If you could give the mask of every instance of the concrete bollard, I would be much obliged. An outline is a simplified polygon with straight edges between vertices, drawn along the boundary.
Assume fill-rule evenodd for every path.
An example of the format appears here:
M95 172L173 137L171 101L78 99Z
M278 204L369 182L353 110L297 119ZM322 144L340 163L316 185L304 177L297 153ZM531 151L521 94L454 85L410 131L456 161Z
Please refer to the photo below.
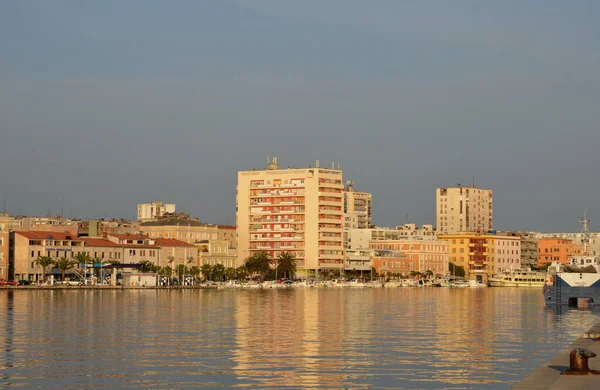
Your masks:
M568 369L561 374L566 375L600 375L600 371L594 370L589 370L588 359L591 357L596 357L596 353L587 349L583 348L574 348L570 354L570 364Z

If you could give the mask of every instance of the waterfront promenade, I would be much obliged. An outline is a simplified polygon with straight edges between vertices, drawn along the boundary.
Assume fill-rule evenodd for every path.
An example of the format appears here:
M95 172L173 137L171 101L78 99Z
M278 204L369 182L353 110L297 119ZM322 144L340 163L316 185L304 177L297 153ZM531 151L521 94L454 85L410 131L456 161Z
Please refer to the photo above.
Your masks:
M596 353L597 357L589 358L589 368L592 370L600 370L600 341L594 341L600 337L600 321L599 321L567 348L563 350L542 366L529 375L521 382L512 388L513 390L538 389L550 389L563 390L600 388L600 375L587 375L583 376L571 375L561 375L569 366L569 356L571 351L576 348L584 348Z
M79 286L61 285L47 286L0 286L0 290L188 290L211 289L217 289L218 285L208 285L198 284L200 285L188 286L131 286L93 285L85 286L87 285Z

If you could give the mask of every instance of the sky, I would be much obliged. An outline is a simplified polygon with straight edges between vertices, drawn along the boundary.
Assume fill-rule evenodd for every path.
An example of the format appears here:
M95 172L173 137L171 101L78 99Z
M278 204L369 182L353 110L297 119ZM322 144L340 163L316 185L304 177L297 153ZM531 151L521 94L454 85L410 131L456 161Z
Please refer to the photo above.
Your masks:
M518 0L489 1L309 0L298 1L262 0L177 0L29 1L9 0L0 3L0 200L6 199L6 210L16 215L60 215L82 218L136 218L137 204L161 199L206 222L234 224L237 171L265 168L268 156L277 156L281 166L305 167L320 159L321 167L340 162L344 179L356 181L356 189L373 193L373 223L384 226L435 223L435 188L471 184L494 190L494 228L551 232L581 230L577 221L586 210L593 230L600 231L600 30L598 1Z

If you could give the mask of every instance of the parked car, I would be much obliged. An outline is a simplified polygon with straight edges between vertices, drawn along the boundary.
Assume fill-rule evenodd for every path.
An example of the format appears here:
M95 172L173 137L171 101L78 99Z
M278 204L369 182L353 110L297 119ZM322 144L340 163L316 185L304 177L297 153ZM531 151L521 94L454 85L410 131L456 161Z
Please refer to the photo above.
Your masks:
M18 285L25 286L31 285L31 282L28 280L19 280Z
M14 281L12 281L0 280L0 286L18 286L19 284L18 282Z
M81 281L71 280L69 281L62 281L61 283L62 285L75 286L82 286L83 284L83 282Z

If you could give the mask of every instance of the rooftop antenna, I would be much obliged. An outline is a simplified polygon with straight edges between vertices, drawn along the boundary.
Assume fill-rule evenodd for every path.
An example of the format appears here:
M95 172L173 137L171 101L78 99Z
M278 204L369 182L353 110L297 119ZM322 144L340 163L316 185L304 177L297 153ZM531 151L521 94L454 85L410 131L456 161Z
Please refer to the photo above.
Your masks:
M6 197L4 197L3 202L3 212L6 213Z
M583 224L582 233L582 242L584 246L583 250L583 254L585 255L589 255L588 247L589 241L590 236L588 228L589 221L586 216L587 212L585 209L583 218L578 221Z
M475 176L473 176L472 179L472 187L475 188Z

